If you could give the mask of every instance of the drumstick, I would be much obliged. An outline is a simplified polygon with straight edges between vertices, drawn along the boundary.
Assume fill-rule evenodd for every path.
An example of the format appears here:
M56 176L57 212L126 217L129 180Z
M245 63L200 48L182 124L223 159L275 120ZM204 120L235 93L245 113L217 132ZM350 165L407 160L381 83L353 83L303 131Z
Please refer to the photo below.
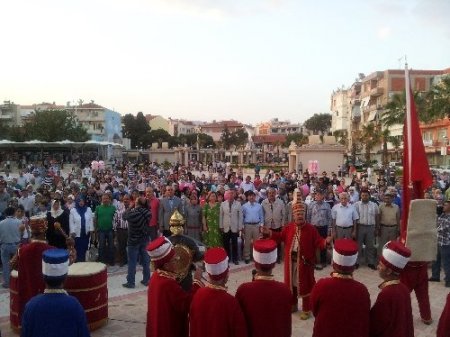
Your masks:
M55 222L54 225L55 229L59 231L60 233L66 240L67 249L69 254L69 263L70 265L74 263L77 259L77 255L75 247L75 243L74 239L70 236L67 235L61 226L60 222Z

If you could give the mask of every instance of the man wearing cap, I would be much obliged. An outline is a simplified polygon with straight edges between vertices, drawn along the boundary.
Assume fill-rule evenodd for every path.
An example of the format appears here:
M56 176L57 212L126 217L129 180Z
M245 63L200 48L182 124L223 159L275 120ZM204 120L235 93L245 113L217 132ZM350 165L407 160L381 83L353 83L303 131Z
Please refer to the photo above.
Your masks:
M247 329L249 337L270 337L274 336L283 337L287 337L291 336L292 329L291 300L292 296L287 286L280 282L275 281L272 272L277 260L277 244L272 240L256 240L253 246L253 254L256 271L253 282L248 282L240 285L236 293L236 297L242 309L247 325ZM276 310L267 310L267 308L276 308Z
M245 239L244 244L244 259L247 265L250 261L250 250L252 241L259 239L259 229L264 223L264 217L262 207L260 204L255 201L255 194L252 190L246 191L247 200L249 201L242 206L242 210L244 227L244 235Z
M398 241L390 241L384 246L378 266L379 275L384 281L378 286L381 290L373 307L370 312L370 337L389 337L393 336L404 337L413 337L414 333L413 318L411 304L411 300L408 288L400 282L399 275L407 263L412 252Z
M45 286L42 275L42 255L45 250L52 248L54 248L47 243L46 238L47 222L45 214L44 216L31 217L29 222L31 233L31 242L19 248L16 256L17 258L18 282L19 304L19 321L20 323L25 304L33 297L38 294L43 293Z
M149 282L148 295L148 305L146 329L146 337L187 337L189 333L188 317L192 296L203 285L201 282L201 270L196 270L194 277L194 282L191 291L187 292L182 289L178 281L179 277L177 273L177 262L180 258L176 253L172 244L166 237L161 236L151 242L147 247L148 252L155 269Z
M219 337L247 337L247 328L244 316L237 300L227 292L226 284L228 280L229 269L227 252L222 248L212 248L206 251L204 261L209 280L205 287L199 289L193 297L189 315L190 337L208 337L212 336Z
M64 335L66 337L85 337L90 336L87 324L86 315L83 308L79 302L75 297L69 296L63 288L64 281L68 273L69 259L68 251L61 249L48 249L42 255L42 270L45 287L44 293L32 298L26 305L22 320L22 327L21 336L25 337L58 336Z
M385 244L389 241L394 240L399 236L400 216L400 210L398 206L393 203L393 195L389 193L385 193L383 197L383 203L380 204L379 209L379 224L377 229L377 233L379 237L378 250L378 256L381 256L382 250Z
M310 295L312 287L315 283L314 273L316 254L316 249L325 249L326 245L331 242L331 236L325 239L320 236L315 227L307 223L305 219L306 206L298 197L293 205L293 217L294 221L285 226L281 232L274 232L267 228L263 227L262 232L265 236L269 236L278 243L283 242L285 246L284 257L284 282L291 291L292 296L291 300L292 308L292 312L298 311L298 297L302 297L302 311L299 317L304 320L308 319L311 315Z
M267 199L263 200L261 204L263 210L264 220L264 226L270 228L272 231L281 232L282 228L286 222L287 216L286 211L286 207L284 203L280 198L276 198L276 190L270 186L267 190ZM282 261L281 260L281 243L277 249L278 262Z
M317 189L315 195L315 200L308 206L307 217L307 222L315 226L321 237L326 238L328 234L332 219L331 214L331 209L330 205L326 202L324 202L325 190ZM327 253L326 249L322 249L324 250L320 250L320 259L316 265L316 269L322 269L326 266L327 260Z
M366 287L361 283L353 279L352 275L357 261L358 249L358 245L353 240L347 239L341 239L335 241L333 253L333 267L334 271L329 278L322 278L315 284L311 294L311 304L313 313L315 317L313 332L313 337L369 337L370 296Z

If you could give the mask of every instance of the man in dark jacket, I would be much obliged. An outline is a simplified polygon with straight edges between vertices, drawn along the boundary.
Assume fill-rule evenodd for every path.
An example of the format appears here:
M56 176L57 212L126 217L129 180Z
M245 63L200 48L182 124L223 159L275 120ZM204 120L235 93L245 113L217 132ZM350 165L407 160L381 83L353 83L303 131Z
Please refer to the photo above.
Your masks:
M128 209L123 213L123 219L128 221L128 241L127 245L128 257L128 265L127 282L123 284L123 287L130 288L135 288L135 281L136 267L138 256L143 267L143 278L141 282L143 285L147 286L150 278L150 270L149 266L150 262L150 258L146 250L146 247L148 243L148 224L151 218L151 213L147 205L147 201L144 196L138 198L134 208Z

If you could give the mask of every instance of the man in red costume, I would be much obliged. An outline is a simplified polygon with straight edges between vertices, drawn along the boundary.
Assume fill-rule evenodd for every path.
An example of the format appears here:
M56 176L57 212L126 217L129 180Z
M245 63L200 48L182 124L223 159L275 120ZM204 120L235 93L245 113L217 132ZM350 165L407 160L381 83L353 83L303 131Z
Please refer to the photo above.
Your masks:
M29 244L26 244L19 248L17 255L18 285L19 303L19 322L22 322L22 316L26 303L33 297L44 292L45 286L42 273L42 255L45 250L55 247L49 245L46 240L47 221L45 215L32 217L30 219L31 240Z
M431 310L429 297L428 284L428 262L408 262L408 263L403 270L400 276L400 281L408 288L410 292L414 291L416 295L418 303L421 319L424 324L429 325L433 322L431 315Z
M448 294L445 307L444 308L439 321L437 331L437 337L450 337L450 294Z
M198 290L194 296L192 302L189 315L190 323L190 337L247 337L247 328L244 316L237 300L231 295L227 293L226 283L227 283L229 271L228 258L226 251L222 248L212 248L207 250L204 257L205 267L209 277L209 283L204 287Z
M284 267L284 281L291 291L292 295L292 312L298 311L298 297L302 297L302 310L300 317L303 321L311 317L310 293L315 283L314 272L316 260L316 249L324 250L331 241L331 237L322 238L314 226L305 222L305 205L299 198L292 206L292 210L293 222L283 227L282 232L274 232L264 226L261 230L265 236L270 235L270 238L276 241L277 243L284 242L284 254L285 258Z
M313 332L313 337L369 337L369 331L370 296L366 287L361 283L354 280L352 275L357 261L358 249L356 242L350 239L341 239L335 241L333 253L333 267L334 271L329 278L324 278L318 281L314 287L311 294L311 300L312 310L315 317Z
M188 326L188 314L192 296L202 285L200 281L201 277L201 271L195 272L193 285L190 292L185 292L177 281L176 266L178 256L176 254L172 244L168 239L162 236L152 241L147 247L150 256L156 270L151 277L148 290L148 306L146 332L146 337L187 337L189 329Z
M238 287L236 294L236 298L239 302L245 317L249 337L287 337L291 336L292 328L291 301L291 293L284 283L275 281L272 274L273 269L277 260L277 244L272 240L256 240L253 245L253 257L255 262L256 274L253 282L244 283ZM268 308L276 308L276 310L268 310Z
M378 286L381 290L373 307L370 312L370 337L389 337L393 336L402 337L414 337L414 328L410 294L408 289L404 284L400 283L399 276L401 272L407 263L411 255L411 250L397 241L389 241L383 249L378 266L379 275L384 281Z

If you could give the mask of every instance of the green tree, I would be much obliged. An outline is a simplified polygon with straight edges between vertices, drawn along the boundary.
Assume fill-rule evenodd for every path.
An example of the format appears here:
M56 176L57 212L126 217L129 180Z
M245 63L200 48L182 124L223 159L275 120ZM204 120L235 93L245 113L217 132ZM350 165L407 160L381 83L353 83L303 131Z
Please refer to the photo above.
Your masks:
M138 112L136 116L129 114L125 115L122 119L123 125L124 125L123 129L123 133L124 137L129 138L131 143L131 147L134 148L137 146L148 147L144 145L148 143L149 136L147 134L151 129L146 119L142 112Z
M204 133L195 134L197 133L192 133L190 134L182 134L178 136L176 141L176 145L180 145L182 146L186 144L188 146L196 146L197 140L197 136L200 143L200 147L215 147L215 144L213 138L209 135L208 135Z
M361 138L363 141L365 148L365 155L366 165L369 166L370 164L371 156L371 152L375 145L379 143L380 141L381 135L379 130L375 124L371 123L366 125L362 126Z
M71 112L64 110L39 110L34 112L34 116L28 123L24 125L24 133L26 140L38 140L51 142L65 140L69 140L79 142L83 142L89 140L90 138L86 130L79 122L75 115Z
M403 140L403 136L389 136L388 140L392 145L394 148L396 156L396 159L394 160L398 161L399 155L399 148L401 147Z
M232 133L233 145L236 147L240 147L245 145L248 141L248 134L243 128L237 130Z
M226 125L225 126L222 132L221 137L222 146L227 150L233 145L233 136L232 134Z
M308 137L304 135L301 133L291 133L293 134L288 134L285 141L282 145L285 147L287 147L291 144L292 140L296 145L300 146L308 143Z
M337 130L332 134L334 135L336 140L339 144L344 145L347 149L348 145L348 135L347 130Z
M309 130L313 132L313 134L326 134L330 128L331 126L332 115L328 113L324 113L318 114L317 113L304 122L304 126Z
M382 147L382 163L384 167L387 167L388 163L388 143L390 139L390 132L389 128L385 128L381 133Z
M447 76L442 77L440 82L439 82L433 86L427 96L429 102L429 106L430 114L436 118L441 118L450 117L450 75L445 75Z
M388 103L384 106L384 110L381 117L381 122L387 127L398 124L403 124L405 119L406 105L406 93L405 91L401 94L394 94ZM437 118L434 115L429 113L429 109L427 107L429 104L428 94L425 95L416 91L413 95L418 115L419 121L425 122L429 122Z

